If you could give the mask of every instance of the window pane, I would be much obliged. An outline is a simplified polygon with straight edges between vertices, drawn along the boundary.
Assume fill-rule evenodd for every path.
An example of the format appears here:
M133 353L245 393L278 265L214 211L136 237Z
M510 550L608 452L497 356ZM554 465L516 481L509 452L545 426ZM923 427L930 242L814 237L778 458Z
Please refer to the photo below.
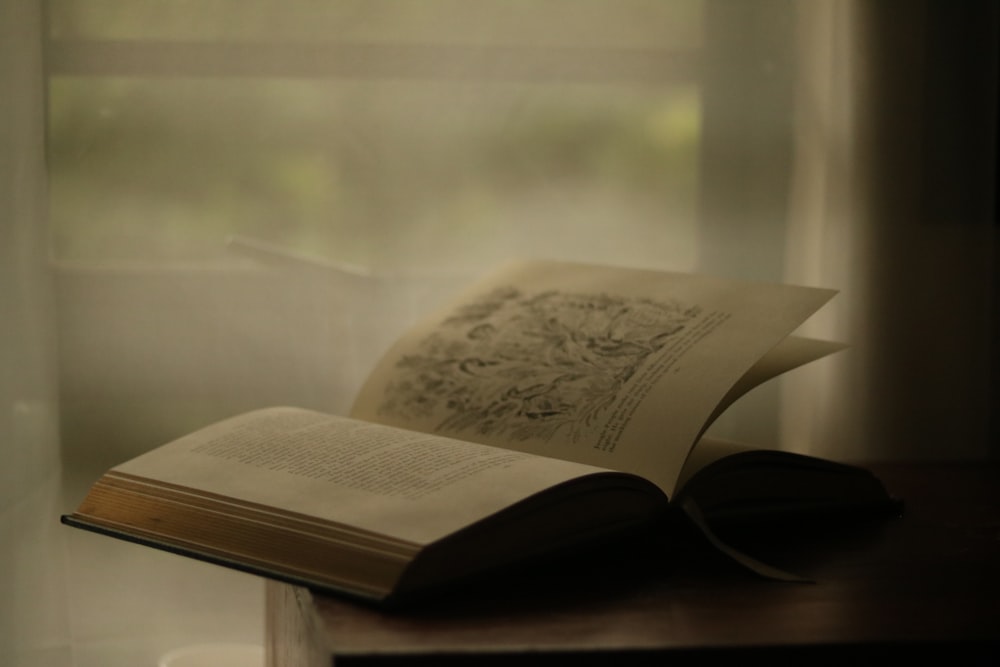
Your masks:
M504 255L547 245L614 252L607 239L630 252L689 254L699 111L696 91L578 85L524 87L515 85L217 80L119 80L65 77L53 81L51 90L52 218L56 255L68 259L200 258L222 253L227 235L244 234L300 250L367 265L436 262L467 252L482 260L483 244Z
M53 2L54 72L50 79L51 220L55 256L67 260L202 260L225 256L227 237L241 234L293 251L374 268L436 267L460 270L527 254L688 267L694 259L694 210L701 110L696 61L681 56L678 76L649 76L662 57L663 72L678 64L671 50L698 42L698 2L593 2L545 4L545 13L535 17L526 3L331 3L253 4L248 17L222 3L199 4L199 21L178 11L189 3L138 3L125 13L116 3ZM228 38L310 39L320 34L365 42L359 62L274 75L270 54L302 65L301 52L287 44L233 51L222 44ZM81 35L88 38L216 38L198 58L170 70L179 53L139 41L126 45L135 58L124 65L107 57L118 43L73 43ZM466 71L438 73L466 56L471 63ZM406 60L411 54L428 55L417 68ZM635 59L636 48L657 47ZM407 51L406 42L428 50ZM509 47L530 43L523 53ZM493 64L484 54L504 56Z

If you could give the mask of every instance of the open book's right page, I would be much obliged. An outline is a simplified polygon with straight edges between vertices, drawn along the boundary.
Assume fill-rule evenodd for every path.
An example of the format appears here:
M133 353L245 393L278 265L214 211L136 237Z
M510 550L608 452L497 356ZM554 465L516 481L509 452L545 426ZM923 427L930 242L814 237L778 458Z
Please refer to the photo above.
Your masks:
M542 261L516 263L486 278L407 333L386 354L366 382L352 410L353 417L639 474L671 494L689 451L712 418L739 393L760 380L836 348L822 345L792 346L791 354L772 354L785 338L834 294L831 290L774 284L737 282L705 276ZM754 364L771 358L764 371Z

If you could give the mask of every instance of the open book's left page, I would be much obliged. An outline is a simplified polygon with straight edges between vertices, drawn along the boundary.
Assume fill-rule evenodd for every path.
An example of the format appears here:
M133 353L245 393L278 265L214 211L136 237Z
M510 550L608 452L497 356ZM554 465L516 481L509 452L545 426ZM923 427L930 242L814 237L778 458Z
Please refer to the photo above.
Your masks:
M149 484L150 494L156 494L158 486L176 491L208 495L222 503L270 509L280 520L281 513L344 526L420 546L439 539L534 494L571 479L599 471L590 467L293 408L273 408L253 412L207 427L114 468L105 477ZM79 512L89 512L86 500Z

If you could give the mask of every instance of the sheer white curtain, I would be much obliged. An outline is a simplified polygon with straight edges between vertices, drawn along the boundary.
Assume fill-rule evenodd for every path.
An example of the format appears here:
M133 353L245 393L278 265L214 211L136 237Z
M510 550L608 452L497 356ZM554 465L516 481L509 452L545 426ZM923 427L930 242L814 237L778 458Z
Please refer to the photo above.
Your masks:
M845 340L851 349L751 396L718 426L723 435L844 458L988 456L995 398L995 303L996 10L993 2L826 0L496 3L434 2L417 13L391 1L216 3L213 17L163 11L162 3L138 2L121 11L84 0L49 4L47 28L35 1L1 0L0 79L0 233L3 453L10 465L0 466L0 662L7 664L136 664L179 644L214 639L256 641L261 590L256 580L81 533L64 538L56 525L59 450L54 427L59 414L67 505L105 467L206 422L268 402L344 411L368 366L396 331L452 287L488 264L527 253L823 285L843 291L805 332ZM263 238L270 266L234 257L261 256L259 244L224 245L227 233ZM53 299L46 261L50 250L57 261ZM49 191L43 159L47 122Z
M44 165L44 102L40 7L32 0L5 0L0 3L0 143L0 663L7 665L67 665L70 661L68 613L63 570L63 540L57 518L60 510L60 461L58 436L55 320L49 268L45 220L46 184Z

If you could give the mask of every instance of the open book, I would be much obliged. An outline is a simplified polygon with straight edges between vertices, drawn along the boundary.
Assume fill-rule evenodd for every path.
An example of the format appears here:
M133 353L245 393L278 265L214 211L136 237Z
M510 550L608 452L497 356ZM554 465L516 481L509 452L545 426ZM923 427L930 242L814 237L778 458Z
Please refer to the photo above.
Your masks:
M364 385L348 418L283 406L255 411L209 426L107 471L65 523L276 578L382 602L404 599L471 575L655 525L679 507L708 522L769 516L883 507L890 501L878 480L859 468L783 452L746 451L701 437L708 426L731 402L760 382L839 349L839 345L789 335L834 294L828 290L781 285L740 283L701 276L550 262L524 262L494 273L409 332L387 352Z

